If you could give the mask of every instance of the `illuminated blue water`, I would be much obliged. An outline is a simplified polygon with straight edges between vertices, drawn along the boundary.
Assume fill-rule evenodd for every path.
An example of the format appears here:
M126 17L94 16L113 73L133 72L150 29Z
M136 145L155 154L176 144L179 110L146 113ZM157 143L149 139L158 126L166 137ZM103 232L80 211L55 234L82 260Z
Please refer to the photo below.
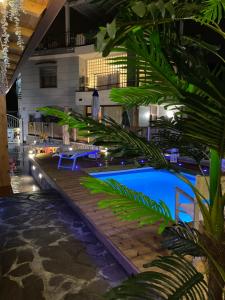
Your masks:
M91 173L90 175L102 180L114 179L131 189L141 192L153 199L157 201L162 200L166 203L170 210L173 217L175 217L175 189L177 186L193 197L194 196L193 192L189 186L181 180L174 175L167 171L161 170L157 170L150 168L144 168L142 169L132 170L117 172ZM184 221L190 221L193 219L187 214L180 211L179 217ZM187 174L183 174L189 179L194 186L195 184L195 176ZM185 196L180 196L180 202L187 204L191 202L184 197Z

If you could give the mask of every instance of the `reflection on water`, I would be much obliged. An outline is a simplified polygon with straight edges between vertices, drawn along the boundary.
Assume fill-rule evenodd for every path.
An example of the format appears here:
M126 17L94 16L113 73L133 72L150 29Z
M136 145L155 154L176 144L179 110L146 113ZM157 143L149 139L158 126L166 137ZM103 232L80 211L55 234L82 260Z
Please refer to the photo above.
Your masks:
M9 156L10 168L11 182L12 188L14 193L31 192L34 192L39 191L39 188L35 182L32 176L29 175L29 164L27 151L27 147L22 145L14 144L9 144Z

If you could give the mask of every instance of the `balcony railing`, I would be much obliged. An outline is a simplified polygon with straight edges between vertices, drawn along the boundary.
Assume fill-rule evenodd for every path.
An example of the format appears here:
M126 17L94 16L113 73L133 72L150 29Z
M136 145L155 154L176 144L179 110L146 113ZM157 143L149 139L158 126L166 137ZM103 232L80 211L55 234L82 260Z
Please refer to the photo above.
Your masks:
M71 48L88 45L94 44L95 41L94 38L89 38L87 37L83 34L77 34L70 32L71 33L67 33L56 35L48 35L44 38L36 49L36 51L49 50L64 48Z
M129 86L135 86L137 82L133 81L128 82L125 76L121 78L119 71L118 73L104 74L105 73L99 74L94 74L94 81L92 77L92 82L89 77L85 76L80 77L79 90L78 88L77 92L84 92L93 91L94 89L101 90L108 90L114 88L121 88Z

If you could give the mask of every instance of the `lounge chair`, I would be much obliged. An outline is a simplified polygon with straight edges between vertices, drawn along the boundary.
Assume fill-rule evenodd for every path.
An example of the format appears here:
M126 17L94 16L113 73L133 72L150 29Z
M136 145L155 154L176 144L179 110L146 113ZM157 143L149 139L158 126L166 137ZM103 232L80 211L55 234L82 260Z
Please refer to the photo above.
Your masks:
M79 150L66 151L64 152L58 153L52 156L59 156L58 167L58 169L62 168L67 169L71 169L73 172L76 168L76 164L77 158L91 155L95 156L96 159L99 152L99 150L81 149ZM73 162L71 166L67 166L63 165L63 161L64 159L68 160L72 160Z

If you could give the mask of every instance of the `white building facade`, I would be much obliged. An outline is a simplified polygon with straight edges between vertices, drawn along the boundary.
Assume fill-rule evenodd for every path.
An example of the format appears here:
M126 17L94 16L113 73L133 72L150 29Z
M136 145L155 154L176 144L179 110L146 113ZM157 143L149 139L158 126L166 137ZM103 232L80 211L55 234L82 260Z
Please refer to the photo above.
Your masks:
M60 37L60 44L56 39L43 41L38 49L25 65L21 71L20 84L19 111L19 115L22 120L23 141L26 141L29 134L29 122L42 121L41 113L37 112L37 108L47 106L59 106L67 109L71 109L88 116L92 114L92 95L94 90L97 89L99 94L100 112L100 116L109 116L121 124L123 108L116 103L111 101L109 96L112 88L121 88L127 86L127 76L126 71L110 63L111 56L125 55L127 54L115 53L107 58L101 57L101 54L95 51L93 43L83 34L71 35L69 26L70 12L67 5L65 11L66 36L63 43ZM153 119L165 114L164 110L158 106L150 106L148 107L139 107L138 114L138 122L134 126L147 127L149 126L150 115Z

